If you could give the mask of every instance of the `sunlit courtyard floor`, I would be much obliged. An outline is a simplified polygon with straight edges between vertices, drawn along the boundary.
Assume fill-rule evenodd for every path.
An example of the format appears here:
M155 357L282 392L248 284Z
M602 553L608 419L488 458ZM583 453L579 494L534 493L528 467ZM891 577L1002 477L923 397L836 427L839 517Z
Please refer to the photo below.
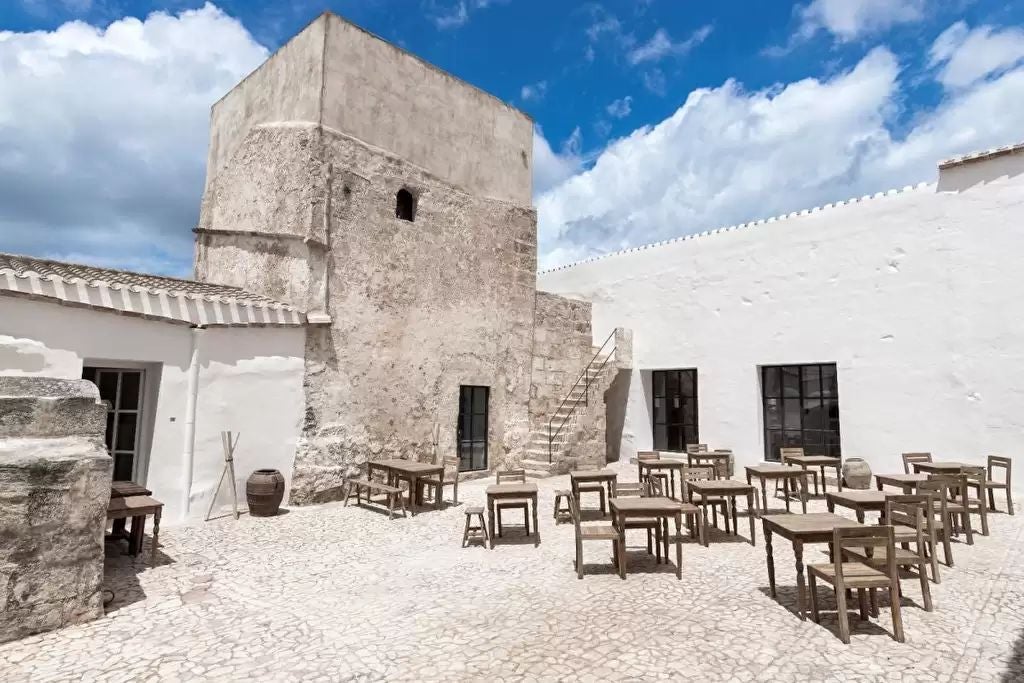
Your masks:
M459 505L389 522L386 514L339 503L291 510L277 518L225 518L194 526L163 529L157 567L148 566L148 548L139 560L113 554L107 561L107 586L117 594L104 619L0 646L0 681L291 680L633 680L768 681L813 680L870 681L1024 681L1024 515L992 514L990 537L978 536L974 546L954 542L955 568L942 567L942 583L932 587L936 611L925 613L916 581L904 581L905 645L893 641L888 611L864 623L852 611L853 641L848 647L838 640L834 599L819 587L825 612L821 626L795 616L795 563L789 542L775 537L778 599L770 598L760 523L754 548L747 541L747 519L740 517L741 540L716 533L709 548L684 544L681 582L671 565L658 565L646 552L644 532L630 532L628 580L621 581L611 568L610 543L587 543L584 580L573 571L574 537L572 523L555 524L552 515L554 489L567 487L567 476L540 481L540 546L521 540L521 529L507 530L507 542L492 550L460 547L466 504L483 504L486 481L462 482ZM825 560L822 547L812 546L804 553L807 561ZM621 465L621 480L636 480L635 468ZM824 502L815 499L812 511L825 511Z

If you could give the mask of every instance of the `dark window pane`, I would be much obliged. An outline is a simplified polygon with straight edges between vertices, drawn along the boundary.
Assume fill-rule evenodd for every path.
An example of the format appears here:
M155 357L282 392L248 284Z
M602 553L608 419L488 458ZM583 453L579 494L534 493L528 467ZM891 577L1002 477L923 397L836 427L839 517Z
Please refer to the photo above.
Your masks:
M136 422L137 414L133 413L119 413L117 423L117 433L114 448L117 450L134 450L135 446Z
M781 390L780 369L777 367L771 367L767 368L763 368L763 395L766 397L781 397Z
M652 420L654 448L657 450L682 451L688 431L696 438L697 430L697 379L695 370L664 370L652 372L653 391L652 406ZM684 424L689 431L683 429Z
M113 412L108 412L106 418L106 426L105 443L108 451L112 450L113 443L112 442L113 436L114 414Z
M836 365L826 365L822 367L822 386L823 396L832 397L838 397L837 376Z
M653 371L653 392L654 396L665 396L665 377L666 373L662 371Z
M696 428L692 426L684 427L684 445L698 442L698 437Z
M775 398L765 398L765 420L767 429L781 429L783 425L782 422L781 399Z
M664 425L655 425L654 432L654 450L668 450L667 437L667 427Z
M477 440L486 438L486 415L474 415L472 419L472 429L471 438Z
M683 423L694 428L697 423L696 401L692 399L688 399L684 401L683 410Z
M472 459L472 463L473 469L486 469L486 442L477 442L473 444Z
M820 366L801 366L801 375L802 393L804 398L812 397L816 398L820 396Z
M786 447L800 447L803 445L802 432L798 431L785 431L783 434L783 445Z
M780 460L780 454L779 449L783 446L782 431L769 431L767 437L768 459L776 461Z
M488 391L484 388L475 388L473 394L473 412L477 414L484 414L487 410L487 403Z
M114 466L113 479L117 481L132 481L133 455L130 453L118 453L114 455Z
M828 420L826 410L822 407L820 399L807 399L805 398L803 402L803 409L804 413L803 420L803 429L828 429Z
M487 468L487 440L488 398L489 392L488 387L460 386L459 414L457 424L460 470L478 470ZM557 429L558 425L554 424L552 429Z
M137 372L124 372L122 376L120 401L118 409L131 410L136 410L139 406L139 397L141 378L141 373Z
M666 421L665 399L661 397L656 397L654 400L654 417L653 419L655 424L664 424Z
M116 407L115 403L117 390L117 373L111 372L100 372L99 377L98 386L100 394L102 400L107 401L112 408Z
M800 393L799 366L786 366L781 368L783 395L786 397L799 397Z
M668 439L667 437L668 446L667 450L682 450L681 446L682 444L682 435L681 428L676 425L669 425L668 428Z
M679 374L674 371L666 373L666 394L670 396L678 395L679 391Z
M695 386L694 388L695 373L690 371L682 371L680 377L680 392L683 396L692 397L695 395Z
M679 395L670 397L669 422L675 424L679 424L683 421L682 400Z
M801 429L801 403L799 399L788 399L783 399L784 424L784 428L788 430Z

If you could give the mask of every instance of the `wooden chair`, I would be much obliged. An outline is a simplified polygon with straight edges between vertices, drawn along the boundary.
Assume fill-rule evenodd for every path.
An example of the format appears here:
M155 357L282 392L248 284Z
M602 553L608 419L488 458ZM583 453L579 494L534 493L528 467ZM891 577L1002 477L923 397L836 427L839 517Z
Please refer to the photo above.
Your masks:
M987 459L987 474L984 486L984 491L978 489L978 498L986 497L989 511L998 511L995 502L994 492L998 489L1004 490L1006 494L1007 510L1010 515L1015 515L1012 499L1011 485L1012 479L1011 474L1012 462L1010 458L990 455ZM1004 475L1000 481L995 478L995 469L1000 469L1004 471ZM968 486L978 488L977 484L968 480Z
M570 495L568 499L575 532L576 554L574 564L579 579L583 579L583 544L587 541L612 541L614 567L618 567L618 553L623 552L624 548L620 547L620 535L613 525L608 523L582 525L578 504L574 497Z
M666 472L649 471L648 475L643 475L638 462L645 460L652 461L656 461L661 459L660 453L653 451L639 451L637 455L638 465L638 478L643 482L648 477L653 477L659 479L662 483L663 489L667 490L669 485L669 476Z
M893 525L895 542L905 547L916 542L931 566L932 575L931 580L936 583L941 583L937 555L938 529L940 525L936 517L936 506L935 495L931 492L919 494L891 495L887 497L885 523ZM923 524L921 534L918 530L920 526L908 506L917 505L922 510ZM893 511L887 506L891 501L894 505Z
M910 453L903 453L902 458L905 471L908 474L913 473L913 463L918 462L924 462L929 463L933 461L931 453L925 452L912 452Z
M658 518L648 518L632 517L625 520L625 530L642 529L647 530L647 553L656 555L656 562L661 563L662 531ZM659 480L654 477L649 477L645 483L640 487L640 496L664 496L664 491ZM616 496L624 495L618 484L616 490ZM627 483L626 492L632 492Z
M726 532L730 534L730 518L727 499L720 497L710 497L706 499L700 494L695 493L691 496L689 490L688 483L693 481L712 480L716 478L715 468L709 465L689 466L682 473L682 500L691 503L699 508L709 506L712 512L712 523L717 527L717 514L720 507L725 520ZM705 539L701 536L702 545Z
M475 535L479 534L482 538L486 547L489 542L490 538L484 517L484 508L476 506L470 506L465 509L465 529L461 547L465 548L467 543L470 539L471 534ZM471 524L474 517L478 519L479 524Z
M985 536L989 536L988 516L988 505L986 497L982 492L987 489L987 469L983 467L964 467L962 473L965 479L966 488L964 492L965 496L963 503L967 508L967 514L979 514L981 523L981 533ZM975 489L978 493L978 497L974 498L969 497L971 488Z
M716 455L721 455L728 456L717 462L719 478L730 478L734 475L733 467L734 459L732 449L715 449L711 452Z
M793 456L804 456L806 451L801 447L784 447L780 449L780 462L784 465L791 465L789 458ZM818 472L812 469L806 471L811 478L812 476L814 489L817 495L818 489ZM777 496L778 492L782 487L781 481L777 479L775 483L775 495ZM800 465L793 465L798 467Z
M443 496L443 487L449 485L453 487L453 505L458 505L459 463L459 458L455 456L445 456L443 459L443 471L441 477L429 477L417 480L422 489L431 489L432 495L438 497L434 499L439 501Z
M562 515L571 515L571 507L569 504L568 499L572 497L571 491L567 489L555 489L554 512L554 518L556 522L559 522ZM564 502L564 508L562 505Z
M929 474L929 481L945 482L945 511L953 534L958 535L961 529L965 532L968 545L974 545L973 530L970 517L971 508L968 496L967 477L963 473L957 474Z
M843 643L850 644L850 631L846 601L846 590L857 590L858 594L861 618L867 619L867 591L875 592L878 588L888 588L893 623L894 637L899 642L905 642L899 598L899 581L894 542L894 532L891 526L836 528L833 535L833 562L825 564L811 564L807 566L812 614L815 622L821 623L816 592L816 579L821 580L832 585L837 602L840 636ZM847 550L851 547L883 548L886 560L884 568L877 568L859 561L846 562Z
M890 523L898 520L905 531L898 532L894 526L894 543L899 543L904 547L894 547L894 558L897 568L910 567L916 568L920 582L925 611L933 611L928 575L926 568L928 564L928 544L932 531L931 496L923 495L888 496L885 504L886 520ZM884 568L890 559L885 548L854 548L847 549L847 555L851 560L859 561L876 568ZM914 543L914 549L906 547Z
M640 497L644 495L644 484L637 482L618 482L615 487L616 497Z
M523 511L526 536L530 534L530 500L505 499L496 502L497 537L501 538L503 534L502 511L510 509L519 509ZM496 483L526 483L526 475L523 469L496 471Z
M932 499L933 527L937 540L942 542L945 564L950 567L954 565L951 546L951 523L949 513L947 509L949 493L945 482L938 480L920 481L917 486L917 493L931 495ZM932 552L934 557L936 551L933 545Z
M585 493L599 493L599 507L602 515L607 515L606 493L604 484L601 482L590 482L582 483L577 484L576 489L580 497Z
M679 506L686 521L687 532L690 538L698 537L700 545L704 545L703 534L703 527L700 523L699 517L701 510L696 504L688 502L686 484L687 480L685 476L686 470L684 471L681 484L681 493L682 497ZM665 556L667 562L670 543L675 543L677 538L669 535L668 520L664 518L664 525L662 531L662 538ZM646 495L659 497L666 495L658 482L650 481ZM677 574L681 579L681 568L677 566ZM677 565L681 562L681 556L677 556ZM711 466L698 466L708 470ZM677 555L681 553L677 544ZM709 474L705 470L704 474Z

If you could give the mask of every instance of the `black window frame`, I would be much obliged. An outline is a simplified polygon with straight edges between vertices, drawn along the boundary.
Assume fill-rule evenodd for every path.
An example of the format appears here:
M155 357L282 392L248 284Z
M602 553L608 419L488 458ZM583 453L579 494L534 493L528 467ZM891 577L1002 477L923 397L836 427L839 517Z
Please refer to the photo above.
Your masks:
M456 449L459 460L459 471L464 472L487 471L489 462L488 443L490 390L490 386L474 385L459 385L459 407L456 426ZM477 445L482 445L482 462L474 462L474 452L472 448ZM479 411L477 397L483 392L483 412ZM482 435L478 433L480 425L476 417L482 417Z
M699 443L699 392L697 368L670 369L653 370L651 374L651 390L652 400L651 407L652 441L654 450L669 452L685 452L687 443ZM686 402L692 403L692 412L686 409ZM664 402L664 410L659 411L659 400ZM683 391L688 382L690 389L689 394ZM679 399L677 406L669 399ZM674 413L678 419L671 419ZM672 392L672 386L676 391Z
M780 461L779 447L802 447L807 455L826 455L836 457L842 456L841 439L838 370L835 362L810 363L760 366L764 452L766 461Z

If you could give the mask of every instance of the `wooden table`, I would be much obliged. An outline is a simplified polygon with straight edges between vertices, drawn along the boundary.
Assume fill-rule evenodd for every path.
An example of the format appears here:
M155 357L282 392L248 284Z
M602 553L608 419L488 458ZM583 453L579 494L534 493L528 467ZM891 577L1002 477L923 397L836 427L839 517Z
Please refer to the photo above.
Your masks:
M807 514L807 484L806 480L809 473L805 468L791 466L768 464L767 465L751 466L746 467L747 484L752 484L752 478L760 479L761 493L761 502L759 516L767 512L767 480L777 481L781 479L783 483L784 495L786 510L790 512L790 480L799 480L800 494L800 501L802 505L802 513Z
M902 473L894 474L874 474L877 490L882 491L884 485L888 485L900 488L902 492L908 494L913 493L918 483L924 481L928 481L928 475L921 473L910 474Z
M152 491L137 483L132 481L112 481L110 499L134 496L152 496ZM129 552L134 553L134 540L130 534L126 533L126 518L120 518L113 520L111 537L117 539L126 539L129 543Z
M387 459L385 460L368 462L368 475L372 480L372 474L375 469L383 470L387 475L389 484L398 479L406 479L409 483L409 509L412 515L416 515L416 506L422 502L418 483L420 479L435 475L443 479L444 466L401 459ZM441 507L443 496L437 494L434 507L439 510Z
M826 502L829 512L834 512L836 506L849 508L855 511L858 522L865 523L865 512L880 512L880 523L884 523L885 513L885 504L889 495L881 491L861 490L846 490L848 491L826 493Z
M576 471L570 473L572 493L578 503L579 499L579 483L597 482L606 486L608 499L615 497L617 477L617 473L609 469L598 470Z
M711 466L715 468L715 475L726 479L729 475L729 460L733 453L726 452L700 452L698 453L687 453L687 463L689 467L700 466Z
M625 523L628 518L658 518L660 527L667 528L667 521L670 517L675 520L676 538L676 569L677 579L681 579L682 539L682 508L679 502L667 497L611 498L610 506L615 526L619 533L618 548L618 569L620 577L624 580L626 576Z
M952 474L959 474L965 468L971 467L971 465L966 463L951 461L938 461L936 462L918 462L912 463L915 473Z
M811 513L802 515L784 514L763 515L762 520L766 551L766 556L771 596L776 598L775 573L772 540L772 533L776 533L792 542L795 556L795 564L797 573L798 605L798 613L801 619L806 619L805 578L804 574L803 545L810 543L831 543L834 530L840 527L858 527L862 524L831 513Z
M129 540L129 553L138 557L142 549L145 522L146 516L153 515L154 519L151 555L151 563L155 562L156 552L158 545L159 526L163 504L149 496L139 495L135 496L119 497L112 498L108 506L106 519L116 521L131 518L132 522Z
M648 474L652 470L668 470L669 486L668 497L676 499L675 472L680 472L680 491L682 491L683 483L682 469L683 470L688 468L688 463L680 459L660 459L658 460L638 460L638 465L639 477L642 482L644 475L644 470L648 470Z
M786 457L788 462L794 464L799 465L806 470L810 467L816 467L820 468L821 478L821 490L823 494L825 490L825 469L828 467L835 469L837 478L837 489L842 492L842 478L841 467L842 463L841 458L828 456L814 455L795 455ZM819 494L817 480L815 482L815 495Z
M497 534L495 523L495 505L497 501L512 499L528 499L532 505L533 532L535 537L535 546L539 544L539 532L537 502L538 496L538 488L536 483L499 484L491 485L486 488L488 516L490 527L490 546L493 550Z
M718 480L700 480L688 482L689 503L693 503L692 498L693 493L698 493L702 496L701 506L702 510L701 521L704 545L709 545L708 530L707 507L710 503L708 498L721 497L727 498L729 502L729 509L726 514L731 510L733 525L733 532L738 536L736 498L740 495L746 495L748 506L747 510L750 526L750 543L755 546L755 521L754 488L752 484L730 479L720 479Z

